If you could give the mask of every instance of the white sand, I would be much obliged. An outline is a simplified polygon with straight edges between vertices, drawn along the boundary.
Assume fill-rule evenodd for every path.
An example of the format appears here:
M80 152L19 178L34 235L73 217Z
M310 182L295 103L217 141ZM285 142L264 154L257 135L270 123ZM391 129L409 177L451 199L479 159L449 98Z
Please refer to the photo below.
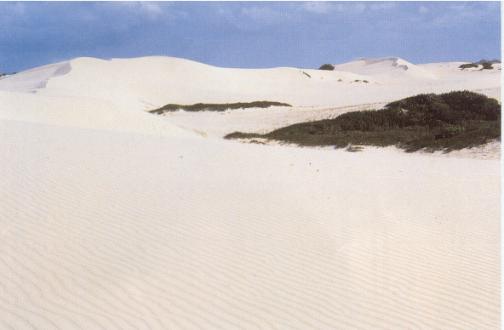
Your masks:
M390 149L370 148L364 152L351 153L340 150L242 144L218 138L230 130L266 131L292 122L329 117L354 109L371 107L419 91L442 91L464 88L492 93L500 91L499 70L458 72L455 63L420 65L413 78L397 78L398 66L372 62L386 68L362 72L354 62L351 72L325 72L285 68L266 70L220 69L188 61L168 58L148 58L108 61L84 58L59 65L67 69L48 67L21 74L0 80L0 311L0 329L468 329L497 329L499 325L499 179L500 161L404 153ZM291 102L296 108L260 109L220 113L153 115L142 112L169 103L253 101L260 99ZM496 154L496 143L481 149L491 156ZM368 77L370 84L352 82L354 77ZM313 76L305 79L301 70Z

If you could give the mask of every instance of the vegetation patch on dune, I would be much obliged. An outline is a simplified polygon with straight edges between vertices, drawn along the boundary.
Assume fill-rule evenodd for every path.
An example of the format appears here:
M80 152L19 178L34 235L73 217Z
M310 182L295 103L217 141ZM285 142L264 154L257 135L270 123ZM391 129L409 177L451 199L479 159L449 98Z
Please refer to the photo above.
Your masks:
M335 69L334 65L330 64L324 64L319 67L319 70L323 70L332 71Z
M4 77L9 76L16 74L16 72L7 73L1 72L0 73L0 77Z
M223 103L200 103L189 105L172 104L168 104L158 109L152 110L148 112L155 114L162 114L166 112L171 112L180 110L196 112L199 111L220 111L240 109L249 108L267 108L273 106L282 106L291 107L291 105L286 103L277 102L269 101L256 101L252 102Z
M484 60L484 59L477 62L463 64L458 67L462 70L470 68L477 68L481 65L482 66L480 70L489 70L493 69L493 64L500 63L500 60Z
M264 138L306 146L333 146L341 148L351 145L388 146L396 146L410 152L422 149L429 151L442 150L448 151L481 145L500 138L501 133L500 122L501 110L498 102L483 95L467 91L457 91L438 95L434 94L422 94L390 103L381 110L376 110L349 112L332 119L301 123L278 129L267 134L262 135L237 132L226 135L227 139L252 138Z

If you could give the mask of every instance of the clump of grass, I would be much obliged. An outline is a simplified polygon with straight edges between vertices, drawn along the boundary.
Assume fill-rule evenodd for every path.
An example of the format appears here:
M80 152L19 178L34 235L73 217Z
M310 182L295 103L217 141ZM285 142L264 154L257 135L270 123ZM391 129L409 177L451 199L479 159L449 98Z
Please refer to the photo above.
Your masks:
M225 138L242 138L259 137L307 146L334 146L338 148L343 148L349 145L396 146L410 152L422 149L429 151L442 150L449 151L482 145L492 140L499 139L501 134L500 121L501 112L499 103L495 100L480 94L467 91L459 91L439 95L433 94L423 94L390 103L382 110L359 111L346 113L332 119L301 123L282 128L263 135L234 132Z
M181 110L196 112L199 111L220 111L249 108L267 108L273 106L284 106L291 107L291 105L286 103L277 102L269 101L256 101L252 102L225 103L220 104L214 103L199 103L191 105L168 104L158 109L152 110L148 112L155 114L162 114L166 112L171 112Z
M262 141L254 139L253 139L249 141L249 143L256 144L264 145L266 143Z
M263 135L255 133L248 133L238 132L234 132L229 134L228 134L224 137L227 139L243 139L262 138L263 136Z
M363 147L361 146L357 146L350 144L346 147L346 149L345 150L349 152L359 152L363 150Z

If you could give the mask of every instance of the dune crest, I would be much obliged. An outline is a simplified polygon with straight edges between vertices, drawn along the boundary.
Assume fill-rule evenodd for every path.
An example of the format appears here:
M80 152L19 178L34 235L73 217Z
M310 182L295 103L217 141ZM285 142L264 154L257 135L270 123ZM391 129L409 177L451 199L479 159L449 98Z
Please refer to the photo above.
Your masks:
M6 91L25 92L31 93L35 92L39 89L45 88L49 80L56 77L68 74L72 70L71 61L66 61L64 62L56 63L43 66L28 70L0 79L0 90Z
M383 58L365 58L341 64L335 65L335 70L347 71L370 76L382 80L412 79L423 80L435 80L439 78L436 74L398 57L387 57Z

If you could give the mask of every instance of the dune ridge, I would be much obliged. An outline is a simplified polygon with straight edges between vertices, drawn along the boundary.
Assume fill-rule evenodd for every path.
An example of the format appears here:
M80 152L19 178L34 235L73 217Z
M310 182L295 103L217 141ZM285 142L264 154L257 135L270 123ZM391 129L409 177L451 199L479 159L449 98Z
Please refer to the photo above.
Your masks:
M105 60L93 58L78 58L65 62L33 69L0 79L0 91L2 98L0 105L0 119L38 121L49 124L92 128L94 120L98 128L122 129L122 118L133 118L126 126L134 131L157 135L162 134L164 125L180 125L197 134L212 135L218 130L220 137L233 132L232 126L241 126L245 124L242 113L223 114L230 129L225 131L221 127L211 126L215 122L221 124L222 118L205 114L194 118L182 113L167 114L167 121L162 124L138 113L155 110L167 104L224 103L251 102L259 100L269 100L293 105L293 111L271 108L265 118L263 113L256 116L266 119L260 122L251 117L251 122L260 124L247 131L267 132L278 127L276 116L281 112L285 123L294 123L303 118L325 119L360 105L373 104L383 104L420 93L438 93L465 89L479 92L500 100L500 72L497 68L480 72L460 71L458 62L413 65L419 70L428 72L438 77L434 79L421 75L415 78L402 74L397 75L394 63L404 63L403 59L395 58L359 60L340 65L345 71L329 71L292 68L252 69L221 68L183 59L159 56L128 59ZM377 75L363 75L361 70L369 66L374 67ZM406 71L415 75L414 69ZM200 120L208 117L209 122ZM43 115L47 109L50 115Z
M7 76L0 80L0 90L18 92L26 92L33 93L40 89L45 88L49 80L55 77L68 74L71 70L71 60L59 63L51 64L24 71L20 73Z
M425 80L436 80L442 78L436 74L417 65L411 63L401 58L395 57L387 57L383 58L375 58L369 59L365 58L341 64L335 65L335 70L346 71L362 74L384 81L402 80L406 79Z

